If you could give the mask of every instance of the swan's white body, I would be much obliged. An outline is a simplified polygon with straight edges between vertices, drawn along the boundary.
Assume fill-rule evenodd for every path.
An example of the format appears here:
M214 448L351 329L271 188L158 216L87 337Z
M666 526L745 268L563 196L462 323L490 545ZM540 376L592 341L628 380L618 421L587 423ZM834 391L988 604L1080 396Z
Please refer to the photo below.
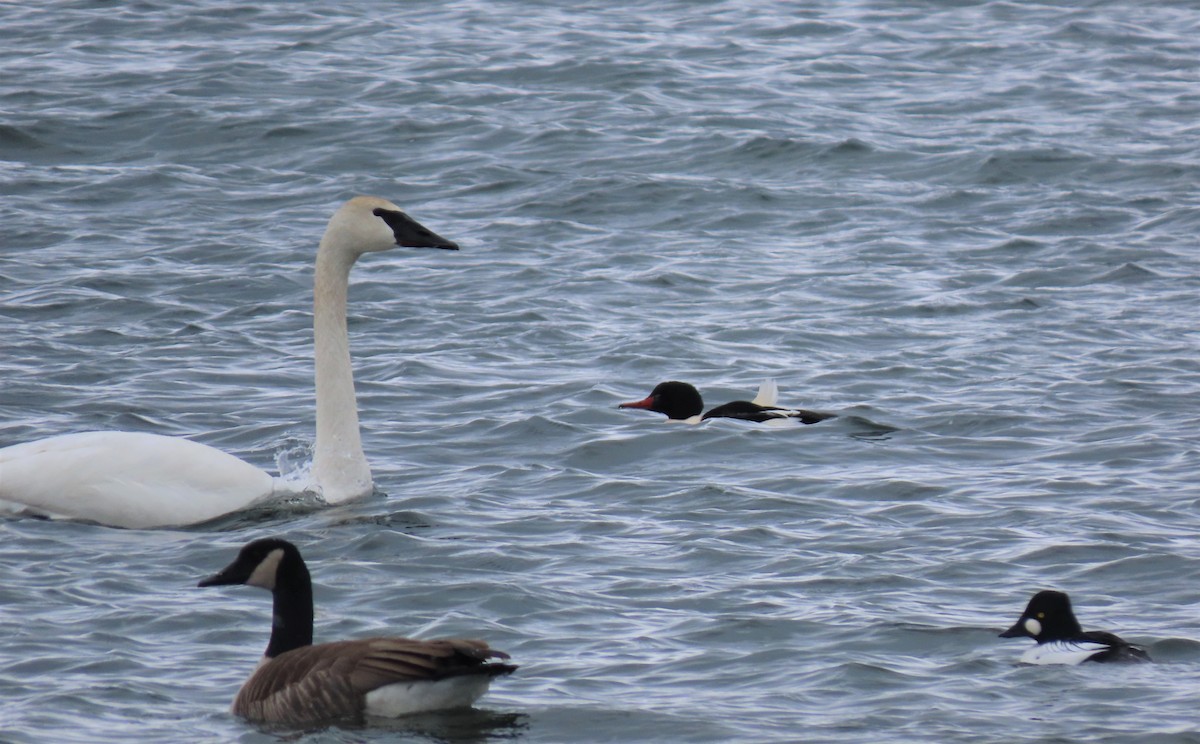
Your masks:
M142 528L201 523L270 499L275 491L275 479L260 469L218 449L181 438L134 432L105 431L62 435L0 449L0 496L37 514L81 518L108 525Z
M268 501L284 488L280 481L254 465L214 448L182 438L131 432L92 432L52 437L0 449L0 500L13 509L30 513L86 520L119 527L148 528L197 524ZM317 493L329 504L369 495L373 487L369 465L362 450L346 326L346 303L350 269L361 254L407 245L419 247L457 247L409 219L395 204L373 197L355 197L333 214L318 249L314 282L314 341L316 400L316 435L311 483L300 486Z

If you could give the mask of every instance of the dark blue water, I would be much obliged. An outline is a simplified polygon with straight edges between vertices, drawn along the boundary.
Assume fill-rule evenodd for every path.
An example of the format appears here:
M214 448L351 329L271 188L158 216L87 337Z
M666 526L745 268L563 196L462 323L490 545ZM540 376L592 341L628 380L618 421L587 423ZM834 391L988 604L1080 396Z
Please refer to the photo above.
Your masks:
M193 588L251 538L278 533L300 544L315 574L318 641L380 633L483 636L523 664L470 714L304 733L303 741L1197 741L1200 658L1200 436L1197 294L1200 289L1200 12L1191 3L1091 3L1079 8L1004 2L704 3L364 2L334 7L196 2L50 2L0 7L0 446L70 431L115 428L188 436L274 471L302 468L312 443L311 262L325 220L353 193L383 195L464 248L459 255L398 252L364 258L353 277L350 325L365 443L379 493L341 508L245 515L197 529L149 532L23 519L0 522L0 739L15 742L276 740L226 710L267 641L270 608L263 592ZM1158 664L1137 667L1023 668L1013 664L1029 642L996 638L1041 587L1070 591L1084 627L1110 630L1148 646ZM778 379L782 403L842 414L819 426L775 429L722 420L691 428L615 407L669 378L695 382L712 404L752 394L764 377Z

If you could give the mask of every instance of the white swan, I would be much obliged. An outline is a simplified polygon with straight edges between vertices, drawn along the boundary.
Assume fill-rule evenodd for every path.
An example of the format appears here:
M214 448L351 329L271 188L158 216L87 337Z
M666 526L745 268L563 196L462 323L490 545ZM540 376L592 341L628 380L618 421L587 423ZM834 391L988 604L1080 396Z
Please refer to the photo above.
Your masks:
M0 449L0 501L23 512L85 520L126 528L167 527L201 523L270 499L280 491L294 491L264 471L232 455L188 439L143 433L106 431L61 435ZM342 206L330 219L317 251L314 285L314 342L316 402L316 429L311 486L328 503L338 503L370 494L373 486L369 465L362 450L346 324L346 303L350 269L362 253L385 251L397 246L457 249L457 245L424 228L389 201L359 195Z

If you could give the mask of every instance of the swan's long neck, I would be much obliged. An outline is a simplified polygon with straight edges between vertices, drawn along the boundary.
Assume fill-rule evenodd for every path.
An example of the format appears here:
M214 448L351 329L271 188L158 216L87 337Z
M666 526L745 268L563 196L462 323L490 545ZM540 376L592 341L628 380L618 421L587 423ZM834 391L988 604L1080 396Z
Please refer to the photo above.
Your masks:
M355 258L329 246L324 239L318 251L314 283L314 346L316 402L316 439L312 473L324 499L331 504L362 496L372 491L371 473L362 448L347 330L346 315L349 274Z

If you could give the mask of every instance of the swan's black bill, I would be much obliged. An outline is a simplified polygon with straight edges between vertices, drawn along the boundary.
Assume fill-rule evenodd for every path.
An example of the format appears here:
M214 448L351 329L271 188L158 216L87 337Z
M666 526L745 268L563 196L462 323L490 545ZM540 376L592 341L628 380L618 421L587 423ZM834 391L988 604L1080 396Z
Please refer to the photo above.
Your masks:
M459 246L454 242L444 238L423 226L403 212L381 208L374 208L373 214L381 218L392 229L396 244L403 247L415 247L436 248L450 250L459 250Z

